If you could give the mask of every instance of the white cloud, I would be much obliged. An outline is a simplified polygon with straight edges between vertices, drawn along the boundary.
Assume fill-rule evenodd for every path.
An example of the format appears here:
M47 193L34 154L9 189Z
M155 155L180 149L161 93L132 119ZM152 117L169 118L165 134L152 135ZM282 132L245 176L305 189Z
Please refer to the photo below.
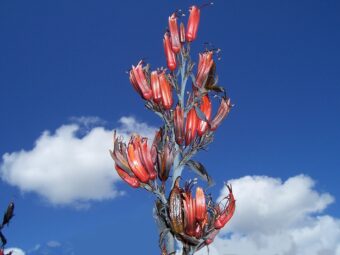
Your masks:
M25 255L25 252L19 248L7 248L4 250L4 254L8 254L8 253L12 252L12 255Z
M230 222L217 238L211 247L211 254L218 255L332 255L340 255L340 220L324 213L324 209L335 200L332 196L326 193L321 193L315 190L315 184L312 178L302 175L290 178L283 183L281 180L263 176L245 177L231 181L237 202L237 209L234 216ZM221 198L227 194L225 187L221 193ZM198 254L206 254L206 250L203 251Z
M112 148L112 144L113 130L108 130L101 126L93 127L83 133L83 127L81 123L86 123L86 128L97 123L102 123L97 119L92 117L88 118L78 118L77 123L64 125L60 126L53 134L49 131L44 131L40 137L35 141L34 147L30 150L22 150L4 154L2 163L0 167L1 178L9 184L17 187L24 192L33 192L41 196L54 205L68 204L80 207L87 206L87 202L93 200L101 200L115 197L121 193L115 188L114 184L120 180L113 168L113 162L109 155L108 150ZM124 117L119 120L120 125L116 130L120 134L126 137L133 131L138 133L144 136L153 137L155 129L144 123L140 123L131 117Z
M47 246L52 248L56 247L60 247L61 245L61 243L57 241L53 240L52 240L48 242L47 241Z

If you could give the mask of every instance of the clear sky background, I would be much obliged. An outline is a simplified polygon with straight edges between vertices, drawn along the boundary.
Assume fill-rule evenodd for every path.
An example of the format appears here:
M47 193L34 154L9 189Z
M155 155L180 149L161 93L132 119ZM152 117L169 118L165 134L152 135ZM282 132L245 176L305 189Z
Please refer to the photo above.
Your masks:
M119 129L123 135L135 130L149 135L161 124L157 116L145 109L142 101L130 85L126 71L143 57L154 68L165 65L162 40L168 17L176 8L185 10L191 5L203 2L181 0L171 1L68 1L32 1L0 0L0 156L0 205L4 211L9 201L14 200L16 204L16 215L10 226L4 230L9 242L7 247L17 247L27 254L159 254L157 245L158 235L151 214L154 197L142 190L131 190L116 177L108 151L111 146L112 129ZM229 117L217 132L215 141L207 152L203 152L197 157L204 163L217 183L210 191L217 198L222 192L223 181L232 181L238 206L235 217L211 248L211 254L262 255L285 254L340 255L340 191L339 187L340 141L340 2L336 0L319 1L313 0L237 0L219 1L213 6L202 10L198 38L193 49L195 54L204 49L203 43L208 41L222 49L222 59L216 63L220 84L225 86L235 105Z

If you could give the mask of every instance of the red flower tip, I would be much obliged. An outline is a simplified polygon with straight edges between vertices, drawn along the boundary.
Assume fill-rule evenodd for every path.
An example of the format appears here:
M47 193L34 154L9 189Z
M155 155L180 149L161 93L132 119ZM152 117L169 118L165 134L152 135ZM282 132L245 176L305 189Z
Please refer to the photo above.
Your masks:
M180 51L181 47L177 22L177 17L175 13L173 13L169 18L169 27L171 39L171 43L172 49L174 53L178 53Z
M196 39L197 33L200 17L200 9L196 6L192 6L189 11L190 11L190 14L187 26L186 36L186 40L189 42L191 42Z
M176 61L176 57L174 52L173 52L170 40L169 34L165 32L163 42L164 48L167 64L168 67L170 71L174 71L175 70L177 66Z

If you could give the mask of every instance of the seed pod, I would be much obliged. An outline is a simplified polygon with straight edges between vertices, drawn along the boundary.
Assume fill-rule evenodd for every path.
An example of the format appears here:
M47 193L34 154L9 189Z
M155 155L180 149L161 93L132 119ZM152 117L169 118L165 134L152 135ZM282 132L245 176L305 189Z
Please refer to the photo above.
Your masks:
M176 233L182 233L184 228L184 224L182 208L182 202L181 191L179 187L179 183L180 177L177 177L175 184L173 188L170 193L169 200L169 214L172 226L172 230Z
M228 113L229 113L232 106L229 98L223 98L221 101L221 102L220 106L216 115L210 123L210 129L213 131L217 129L217 128L221 123L226 116L227 118Z
M177 105L174 112L174 123L175 135L175 139L177 144L180 145L183 143L184 137L184 111L182 107L178 104Z

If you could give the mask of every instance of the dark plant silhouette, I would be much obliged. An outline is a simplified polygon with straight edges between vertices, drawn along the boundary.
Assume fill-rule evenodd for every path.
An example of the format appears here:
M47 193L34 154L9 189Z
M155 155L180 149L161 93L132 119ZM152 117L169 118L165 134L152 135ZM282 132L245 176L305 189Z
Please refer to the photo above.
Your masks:
M7 240L3 233L2 234L3 229L6 225L8 226L10 222L14 215L14 207L15 207L13 202L10 202L7 209L4 214L2 223L0 226L0 238L1 242L0 255L4 255L4 250L6 243L7 245ZM10 252L5 255L10 255L12 254L11 250Z

